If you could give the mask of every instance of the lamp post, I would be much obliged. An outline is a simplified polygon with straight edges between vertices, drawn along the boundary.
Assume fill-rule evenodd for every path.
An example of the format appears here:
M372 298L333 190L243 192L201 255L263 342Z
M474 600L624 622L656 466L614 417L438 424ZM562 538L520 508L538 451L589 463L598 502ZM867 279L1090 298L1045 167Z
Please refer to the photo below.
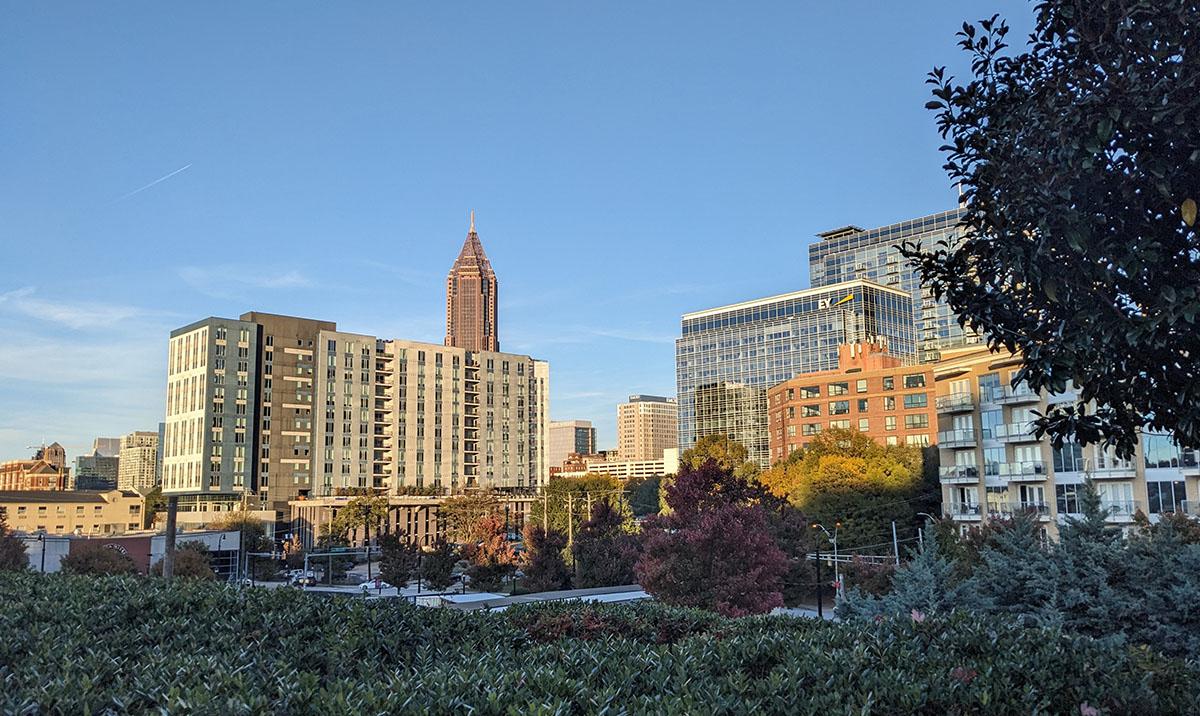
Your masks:
M38 533L38 540L40 544L40 571L43 575L45 571L46 542L44 533Z
M937 518L930 514L925 512L917 512L917 517L926 517L926 528L930 524L937 521ZM924 528L919 528L918 531L919 549L923 550L923 538Z
M840 566L838 560L838 554L837 535L840 528L840 522L836 522L834 530L832 534L820 523L813 523L812 528L821 530L831 542L833 547L833 558L835 570L835 579L836 591L839 596L842 595L842 584L840 576Z

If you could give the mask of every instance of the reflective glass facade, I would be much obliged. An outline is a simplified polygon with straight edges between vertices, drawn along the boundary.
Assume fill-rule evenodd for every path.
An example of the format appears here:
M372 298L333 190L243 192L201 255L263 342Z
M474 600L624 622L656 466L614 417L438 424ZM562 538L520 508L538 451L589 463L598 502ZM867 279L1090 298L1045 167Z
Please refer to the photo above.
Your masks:
M860 280L686 314L682 320L682 335L676 342L676 356L680 449L690 448L698 438L711 434L724 434L748 447L749 458L766 467L769 461L766 391L771 386L806 372L837 369L840 343L872 339L885 341L893 354L908 362L916 360L912 300L906 292Z
M940 350L982 342L973 332L959 327L955 314L948 305L934 299L928 289L922 287L917 273L900 254L896 246L905 241L917 241L928 247L953 236L964 212L960 207L952 210L868 230L852 226L818 234L821 240L809 246L811 284L815 287L826 286L856 279L865 279L904 290L912 297L917 333L916 337L919 355L922 360L937 360Z

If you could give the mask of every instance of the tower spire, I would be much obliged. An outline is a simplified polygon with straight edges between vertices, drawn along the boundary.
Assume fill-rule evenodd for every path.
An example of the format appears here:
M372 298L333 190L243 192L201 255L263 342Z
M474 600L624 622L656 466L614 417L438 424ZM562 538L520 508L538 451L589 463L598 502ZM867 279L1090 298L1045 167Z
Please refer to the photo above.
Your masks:
M476 233L475 224L475 213L473 209L470 212L470 222L469 233Z

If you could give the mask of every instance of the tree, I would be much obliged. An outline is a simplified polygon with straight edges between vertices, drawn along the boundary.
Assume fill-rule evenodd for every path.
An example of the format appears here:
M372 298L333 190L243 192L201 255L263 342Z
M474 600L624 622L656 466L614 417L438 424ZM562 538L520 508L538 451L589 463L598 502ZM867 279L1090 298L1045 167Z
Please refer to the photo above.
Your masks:
M972 584L957 577L954 563L941 555L937 540L924 540L924 545L912 560L900 566L892 576L892 590L882 597L875 597L851 585L837 606L837 616L842 619L872 619L886 616L902 618L911 614L915 620L929 614L945 614L957 609L979 609L984 606L977 596Z
M1196 224L1200 185L1200 123L1196 121L1195 89L1200 83L1194 32L1200 16L1194 0L1084 2L1044 0L1036 4L1036 26L1023 53L1008 52L1006 23L995 16L976 25L964 24L959 45L970 55L973 78L961 85L941 67L929 73L934 99L926 106L936 111L949 176L961 189L966 211L957 238L931 247L906 243L901 249L917 268L923 282L996 348L1021 354L1023 365L1013 380L1058 392L1076 386L1076 402L1053 407L1034 422L1039 435L1107 445L1129 457L1143 426L1170 431L1185 445L1200 445L1200 330L1200 242Z
M27 569L29 565L26 550L25 542L14 535L8 527L4 516L0 513L0 571L22 571Z
M156 515L161 512L165 512L167 508L167 498L162 494L161 486L156 485L144 495L143 524L143 529L152 529L154 526Z
M175 556L174 577L207 580L217 579L211 564L211 555L207 547L203 542L195 541L187 541L178 545ZM151 574L161 576L163 567L161 558L151 569Z
M714 460L720 468L740 477L750 479L760 471L757 465L747 461L748 452L745 446L725 435L715 434L699 438L692 447L684 451L680 457L681 466L685 465L697 470L709 459Z
M88 541L72 549L70 553L61 560L62 571L72 574L93 575L137 574L137 567L133 560L124 552L98 542Z
M498 495L491 492L482 492L455 496L446 499L439 508L438 517L444 526L444 531L449 541L460 544L474 543L486 536L478 531L484 518L501 515L503 511Z
M459 556L452 544L440 538L422 558L420 569L421 579L431 588L436 591L442 591L448 587L454 582L453 571L459 560Z
M379 567L379 576L385 581L398 588L404 588L417 572L419 548L413 543L401 532L392 532L381 535L378 540L382 552Z
M705 460L697 470L686 464L665 493L669 513L648 518L643 527L642 553L634 570L639 583L655 597L669 604L701 607L732 616L764 612L783 604L783 576L789 572L789 561L771 532L766 504L773 504L767 492L719 466L715 460Z
M252 556L252 553L274 552L274 543L267 535L267 529L263 522L247 509L240 509L226 513L209 525L211 529L233 532L238 532L240 536L240 559L250 567L249 573L256 578L270 579L278 570L275 560L269 557Z
M581 525L572 548L578 587L583 588L624 585L636 583L634 568L639 555L639 538L628 530L629 520L606 500L601 500L594 505L590 519Z
M524 577L522 585L527 591L534 592L550 591L566 589L570 586L571 576L563 556L567 543L567 538L565 534L556 530L544 530L540 524L531 521L525 525L523 534L525 550L522 561Z
M543 490L543 499L534 499L531 508L529 521L536 522L546 528L559 531L572 536L579 528L582 523L589 519L592 506L599 500L620 500L617 507L622 514L632 517L630 506L622 499L623 487L617 478L608 475L588 474L580 477L552 477Z
M663 478L658 476L635 478L629 480L625 487L632 513L639 517L658 513L661 508L660 497L660 488Z
M892 521L907 528L915 522L917 509L914 503L923 496L923 454L918 448L881 445L868 436L853 430L829 430L815 437L805 449L796 451L761 475L759 481L776 495L783 497L806 514L810 520L823 524L831 531L839 523L839 546L854 547L890 542Z
M495 591L503 587L503 580L515 570L515 554L512 546L508 541L503 518L495 514L482 517L473 531L481 537L478 542L466 544L463 548L463 556L471 563L467 571L472 588L482 591Z
M370 549L371 543L370 536L372 527L376 527L376 535L380 532L379 525L388 519L388 500L387 496L367 495L353 497L335 516L333 530L341 534L356 531L359 526L363 528L363 544L367 549L367 578L371 579L371 554Z

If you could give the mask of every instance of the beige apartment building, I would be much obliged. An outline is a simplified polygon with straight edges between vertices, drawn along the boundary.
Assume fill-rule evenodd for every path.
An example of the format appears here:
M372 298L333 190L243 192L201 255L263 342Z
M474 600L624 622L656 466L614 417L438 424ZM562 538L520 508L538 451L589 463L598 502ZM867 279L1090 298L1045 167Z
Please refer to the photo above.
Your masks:
M651 461L662 460L665 450L678 448L678 407L675 398L646 395L631 395L627 402L617 405L618 452L622 460L637 461Z
M1129 525L1140 510L1153 521L1166 512L1197 513L1196 507L1200 492L1200 462L1196 451L1178 448L1167 435L1143 433L1133 457L1124 461L1103 448L1069 443L1055 449L1047 438L1034 437L1030 421L1053 404L1075 400L1074 389L1061 394L1037 393L1022 384L1012 387L1011 382L1022 363L1017 356L974 348L943 352L941 360L933 365L937 393L936 406L944 515L965 527L1019 513L1036 514L1050 536L1067 516L1078 514L1083 481L1088 477L1093 478L1112 524Z
M12 530L25 533L107 535L139 530L142 526L143 498L136 493L122 490L98 491L39 491L0 492L0 512Z
M156 479L158 440L158 432L136 431L120 438L120 450L117 471L117 489L138 492L144 494L155 487Z

